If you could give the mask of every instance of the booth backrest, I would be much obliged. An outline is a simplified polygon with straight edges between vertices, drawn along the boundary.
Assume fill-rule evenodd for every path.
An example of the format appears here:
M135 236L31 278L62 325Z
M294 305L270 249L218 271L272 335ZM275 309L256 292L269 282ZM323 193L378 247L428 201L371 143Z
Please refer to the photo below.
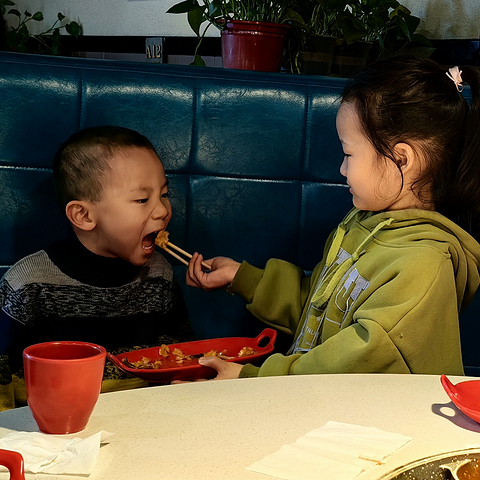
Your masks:
M149 138L157 149L169 177L173 216L169 229L171 241L191 252L200 251L206 256L225 255L262 267L268 258L275 257L296 263L306 270L311 270L321 258L325 239L351 207L351 197L339 171L342 153L335 129L335 118L344 79L156 64L133 63L0 53L0 274L20 258L65 235L69 226L56 204L52 178L52 159L59 145L78 129L100 125L119 125L135 129ZM257 335L264 326L246 311L243 301L222 291L208 293L185 286L185 267L166 255L174 266L186 299L197 338ZM472 339L478 332L476 319L480 306L471 306L465 321L464 354L467 365L480 366L480 359Z

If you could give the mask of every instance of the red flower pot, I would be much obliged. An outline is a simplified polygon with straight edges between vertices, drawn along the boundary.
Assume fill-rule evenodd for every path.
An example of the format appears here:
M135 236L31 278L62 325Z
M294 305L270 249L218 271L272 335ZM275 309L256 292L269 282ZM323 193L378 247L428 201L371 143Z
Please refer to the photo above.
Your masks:
M221 35L223 67L227 68L252 70L272 72L280 72L284 48L287 34L290 27L288 25L269 23L232 20L228 20L226 28Z

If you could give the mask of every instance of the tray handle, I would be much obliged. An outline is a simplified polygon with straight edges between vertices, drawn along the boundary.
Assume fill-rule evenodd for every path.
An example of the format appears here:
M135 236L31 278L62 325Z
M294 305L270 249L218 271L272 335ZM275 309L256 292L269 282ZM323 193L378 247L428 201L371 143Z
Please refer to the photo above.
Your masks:
M448 379L446 375L442 374L441 377L441 383L445 391L448 395L450 398L455 397L457 397L457 390L454 384Z
M126 366L115 356L107 352L107 359L109 360L116 366L120 369L125 372L130 373Z
M255 338L256 344L259 348L266 349L273 348L275 340L277 335L277 331L271 328L266 328L256 337ZM268 344L266 346L260 347L259 346L260 342L265 338L269 338Z
M23 457L19 452L2 449L0 449L0 465L7 467L10 473L10 480L25 480L25 472L24 461Z

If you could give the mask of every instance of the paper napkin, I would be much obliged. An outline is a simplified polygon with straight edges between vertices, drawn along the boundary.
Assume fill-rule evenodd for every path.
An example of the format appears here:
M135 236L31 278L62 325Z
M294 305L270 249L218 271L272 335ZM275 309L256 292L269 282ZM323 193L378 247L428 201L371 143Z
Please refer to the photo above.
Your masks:
M381 462L388 456L413 438L402 435L388 432L372 427L367 427L331 421L319 428L311 431L297 439L295 443L282 446L279 450L250 465L247 469L286 480L317 480L321 479L336 480L351 480L362 472Z
M74 437L58 436L34 432L13 432L0 439L0 448L19 452L24 457L25 472L36 473L67 474L74 475L87 475L92 472L97 460L100 445L113 434L105 431L101 431L84 439Z

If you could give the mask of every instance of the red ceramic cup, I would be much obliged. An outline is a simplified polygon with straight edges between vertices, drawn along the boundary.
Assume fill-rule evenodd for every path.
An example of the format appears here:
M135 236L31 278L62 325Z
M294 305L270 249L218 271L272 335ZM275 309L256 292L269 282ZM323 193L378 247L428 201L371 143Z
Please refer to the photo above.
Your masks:
M107 351L103 347L91 343L72 341L54 341L32 345L26 348L23 353L27 400L33 416L42 432L53 434L64 434L77 432L85 428L99 396Z

